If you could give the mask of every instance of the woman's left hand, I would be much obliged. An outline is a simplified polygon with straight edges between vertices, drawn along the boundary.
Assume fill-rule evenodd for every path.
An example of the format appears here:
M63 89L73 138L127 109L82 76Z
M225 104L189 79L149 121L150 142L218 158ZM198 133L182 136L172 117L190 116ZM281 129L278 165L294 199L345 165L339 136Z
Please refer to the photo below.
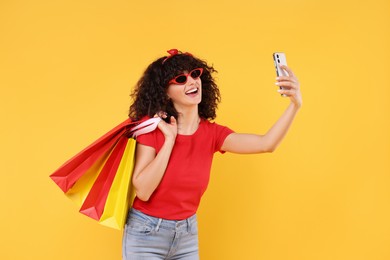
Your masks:
M300 84L297 78L293 72L289 67L284 65L280 65L280 69L281 68L287 71L289 76L280 76L276 78L277 82L275 84L278 86L284 88L277 91L280 93L290 98L291 102L299 109L302 105L302 98L300 90Z

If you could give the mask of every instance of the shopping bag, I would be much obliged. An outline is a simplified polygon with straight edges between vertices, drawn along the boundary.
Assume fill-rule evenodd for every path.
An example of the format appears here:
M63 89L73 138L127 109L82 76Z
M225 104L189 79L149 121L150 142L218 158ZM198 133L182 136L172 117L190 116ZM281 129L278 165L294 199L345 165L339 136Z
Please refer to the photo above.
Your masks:
M111 186L114 179L126 146L127 141L125 136L122 136L117 143L108 158L94 183L85 200L81 208L80 207L80 212L94 219L99 220L103 212L104 206Z
M77 181L65 194L69 198L79 207L82 206L88 194L100 173L105 163L112 151L112 148L111 148L105 152L102 157L93 164Z
M65 195L73 200L80 207L80 212L98 221L103 225L109 226L118 229L122 229L125 221L127 210L132 199L130 198L131 192L131 177L134 160L134 155L136 142L135 137L155 130L162 118L150 118L136 122L132 122L128 119L123 122L111 130L65 163L49 177L64 191Z
M161 118L146 118L135 122L128 119L124 121L91 144L66 162L59 168L55 172L50 175L51 179L66 193L82 177L106 152L112 148L122 135L124 135L135 138L139 135L153 131L161 120Z
M116 143L114 143L113 146L106 151L79 179L65 194L69 198L80 207L82 206L88 194L107 160L109 155L111 154L112 150ZM139 135L149 132L153 131L156 127L160 120L159 118L153 118L142 122L127 130L123 135L130 136L135 139ZM119 138L113 141L117 142ZM132 157L130 156L130 157L132 161Z
M79 153L66 162L50 176L53 181L66 193L84 173L98 160L115 144L120 136L126 131L128 126L137 123L132 121L128 119L123 122L98 139Z
M136 145L136 141L130 137L127 141L126 148L123 155L118 169L113 183L110 189L105 205L103 214L100 219L99 223L106 226L121 230L124 226L126 219L128 210L130 205L135 197L135 193L133 188L131 184L132 175L134 164L134 157Z

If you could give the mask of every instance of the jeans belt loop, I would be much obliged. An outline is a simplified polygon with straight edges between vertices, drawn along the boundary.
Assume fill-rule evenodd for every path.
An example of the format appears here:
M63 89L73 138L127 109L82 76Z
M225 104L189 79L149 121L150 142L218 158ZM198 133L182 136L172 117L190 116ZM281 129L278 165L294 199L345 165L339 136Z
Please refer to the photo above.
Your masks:
M160 224L161 226L162 218L160 218L156 227L155 231L158 232L159 230Z
M190 232L191 228L191 225L190 220L188 217L186 221L187 223L187 232Z

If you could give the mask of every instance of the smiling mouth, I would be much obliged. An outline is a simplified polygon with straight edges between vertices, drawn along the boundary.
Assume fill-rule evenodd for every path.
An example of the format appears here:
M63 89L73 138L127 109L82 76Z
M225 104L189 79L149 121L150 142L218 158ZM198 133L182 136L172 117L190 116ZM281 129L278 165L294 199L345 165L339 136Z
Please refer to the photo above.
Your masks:
M191 95L199 93L198 92L198 88L194 88L190 90L185 93L187 95Z

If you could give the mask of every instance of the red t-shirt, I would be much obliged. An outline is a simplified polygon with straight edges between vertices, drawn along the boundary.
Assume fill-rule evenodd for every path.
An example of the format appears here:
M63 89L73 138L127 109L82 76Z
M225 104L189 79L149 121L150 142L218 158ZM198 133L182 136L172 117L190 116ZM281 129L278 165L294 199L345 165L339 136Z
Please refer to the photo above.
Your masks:
M220 149L226 137L233 132L231 129L202 119L197 130L193 135L177 135L167 168L159 185L146 203L136 197L133 204L134 208L150 216L172 220L183 220L195 214L199 205L202 196L208 185L213 156L215 152L219 151L223 153ZM161 131L157 129L150 133L142 135L137 138L137 142L141 144L153 147L158 154L165 140Z

